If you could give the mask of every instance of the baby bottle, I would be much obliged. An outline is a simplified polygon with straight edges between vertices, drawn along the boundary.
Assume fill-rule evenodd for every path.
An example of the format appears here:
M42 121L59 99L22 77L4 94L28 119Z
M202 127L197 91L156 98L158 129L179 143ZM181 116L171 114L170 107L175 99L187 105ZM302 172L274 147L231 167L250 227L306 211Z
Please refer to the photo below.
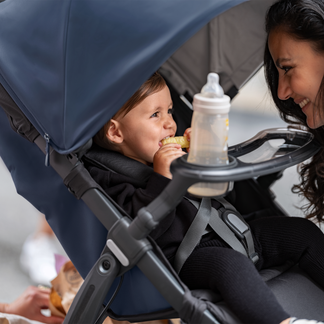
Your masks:
M220 166L228 164L228 131L229 127L228 120L228 113L230 109L230 99L224 92L219 83L219 76L215 73L209 73L207 79L207 84L202 88L201 93L194 95L193 102L193 108L192 131L190 141L190 150L187 161L193 164L211 166ZM223 194L227 191L228 183L205 183L201 182L193 185L187 190L193 195L201 197L208 197L219 196Z

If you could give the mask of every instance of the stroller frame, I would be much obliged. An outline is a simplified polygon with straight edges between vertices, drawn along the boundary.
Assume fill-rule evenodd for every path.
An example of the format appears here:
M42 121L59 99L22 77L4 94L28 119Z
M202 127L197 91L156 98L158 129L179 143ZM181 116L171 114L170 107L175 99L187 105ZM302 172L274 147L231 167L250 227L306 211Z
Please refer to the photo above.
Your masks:
M312 156L318 149L310 133L273 129L268 133L263 131L263 137L257 140L251 140L233 147L229 150L230 162L227 167L205 167L193 166L187 162L185 157L178 159L172 163L171 168L173 179L161 194L148 206L140 210L136 218L132 220L124 213L116 205L93 180L81 161L83 155L91 145L91 141L82 148L73 154L62 156L52 149L50 151L50 164L59 174L68 188L78 199L82 199L90 208L103 225L108 229L108 240L100 257L87 276L72 305L63 323L100 323L107 314L100 314L105 298L115 279L136 265L154 285L173 308L175 312L170 311L164 316L169 318L178 316L186 320L202 323L220 323L214 316L222 316L211 306L209 302L205 303L193 297L189 291L181 282L175 273L170 267L166 267L153 251L152 244L147 238L152 229L156 227L161 219L180 202L188 187L197 182L213 182L236 181L280 171L287 167L300 162ZM284 138L289 142L303 146L288 156L282 156L282 161L270 169L268 162L257 165L241 163L234 156L244 155L263 144L267 139ZM40 136L34 141L46 155L46 141ZM213 308L213 314L208 310ZM80 185L80 181L87 184Z
M238 319L226 309L226 305L217 306L212 303L204 296L194 297L185 285L181 281L168 262L162 262L163 256L158 257L153 251L154 243L146 239L150 232L169 211L177 205L189 186L197 182L219 182L236 181L280 171L288 167L301 162L315 154L319 147L314 143L312 134L306 132L281 129L275 129L269 132L264 132L252 139L228 149L231 163L225 168L204 168L191 165L183 158L174 161L171 165L173 179L161 194L150 204L139 212L132 222L125 213L101 188L92 178L82 162L82 157L92 145L91 141L77 150L65 156L56 152L38 132L19 109L5 90L0 85L0 91L2 106L10 120L12 128L38 146L45 155L47 160L77 199L82 199L98 219L108 231L109 238L116 246L111 253L105 245L102 255L89 272L66 317L65 323L83 323L88 324L96 322L107 294L115 278L121 275L136 265L158 290L172 308L143 315L123 315L119 320L139 321L166 318L181 317L186 323L240 323ZM268 139L284 138L286 143L286 154L277 158L275 163L271 160L255 164L241 163L236 157L247 154L263 144ZM102 313L99 318L100 322L108 314ZM291 152L290 143L292 148L299 148ZM111 318L115 315L110 313Z

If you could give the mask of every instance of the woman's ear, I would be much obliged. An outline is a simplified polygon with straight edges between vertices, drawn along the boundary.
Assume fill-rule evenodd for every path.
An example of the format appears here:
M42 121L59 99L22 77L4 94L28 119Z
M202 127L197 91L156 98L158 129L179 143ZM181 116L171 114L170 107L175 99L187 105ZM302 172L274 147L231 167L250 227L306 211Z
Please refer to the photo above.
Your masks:
M111 118L109 127L107 131L106 136L110 142L117 144L121 144L123 141L123 137L122 133L120 129L120 123L116 120L112 119Z

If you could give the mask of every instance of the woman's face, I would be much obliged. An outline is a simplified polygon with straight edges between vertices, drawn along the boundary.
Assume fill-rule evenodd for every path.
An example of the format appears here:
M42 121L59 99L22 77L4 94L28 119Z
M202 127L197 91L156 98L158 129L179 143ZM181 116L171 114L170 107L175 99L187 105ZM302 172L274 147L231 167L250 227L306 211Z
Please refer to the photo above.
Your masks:
M278 98L282 100L293 99L307 117L307 124L310 128L314 129L324 125L324 120L323 103L317 102L317 97L324 74L324 55L315 51L310 42L296 40L286 33L277 29L269 34L268 46L273 60L278 70L279 75L278 86Z

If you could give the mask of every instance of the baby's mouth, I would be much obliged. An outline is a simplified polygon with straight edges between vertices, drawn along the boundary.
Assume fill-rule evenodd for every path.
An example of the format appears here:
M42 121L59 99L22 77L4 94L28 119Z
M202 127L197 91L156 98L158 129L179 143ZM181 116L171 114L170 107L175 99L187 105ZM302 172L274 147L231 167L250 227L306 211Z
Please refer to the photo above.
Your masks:
M162 140L158 142L160 143L158 143L161 148L162 146L162 141L165 139L167 139L173 136L168 136L164 137L163 139L160 139Z

